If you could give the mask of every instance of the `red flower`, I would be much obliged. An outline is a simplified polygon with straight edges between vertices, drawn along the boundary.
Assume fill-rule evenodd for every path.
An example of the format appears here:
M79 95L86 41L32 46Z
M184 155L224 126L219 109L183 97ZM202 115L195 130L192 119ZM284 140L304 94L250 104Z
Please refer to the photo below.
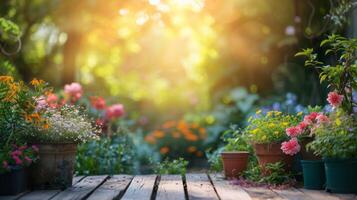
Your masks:
M115 104L111 106L106 109L106 113L105 114L108 119L111 119L118 118L124 115L124 106L121 104Z
M311 124L315 123L315 121L317 117L319 114L320 113L315 112L311 112L310 114L304 117L304 122L310 125Z
M99 118L95 120L97 121L95 122L97 126L102 127L104 126L105 122L106 121L100 118Z
M303 121L301 122L300 122L298 126L302 131L306 129L304 128L307 128L309 124L304 121Z
M92 107L93 107L98 110L102 110L106 108L106 103L104 98L102 97L91 97L91 103Z
M294 126L286 129L286 134L291 137L296 137L302 133L302 129L301 128L297 126Z
M301 147L300 146L298 143L297 139L295 138L293 138L288 141L282 143L281 145L281 149L285 154L290 155L294 155L299 152Z
M49 107L51 108L55 108L57 107L57 103L58 99L57 95L56 95L52 93L51 93L47 95L46 101Z
M344 97L342 96L344 95L340 95L336 92L330 92L328 95L327 101L329 102L331 106L335 108L341 105L342 102Z

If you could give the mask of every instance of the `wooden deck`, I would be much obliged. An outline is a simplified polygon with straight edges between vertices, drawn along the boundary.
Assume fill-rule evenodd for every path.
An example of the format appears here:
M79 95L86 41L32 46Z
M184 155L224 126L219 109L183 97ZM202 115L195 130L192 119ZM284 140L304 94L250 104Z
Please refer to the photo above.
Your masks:
M296 200L348 200L357 199L357 196L352 194L330 194L323 191L308 190L296 188L285 190L272 190L264 188L245 188L231 184L227 181L223 179L221 175L215 174L187 174L184 178L179 175L164 175L160 176L154 175L139 175L135 176L127 175L120 175L108 176L104 175L98 176L79 176L74 178L72 187L62 191L57 190L35 191L31 191L15 196L0 196L0 200L80 200L111 200L115 199L130 200L149 200L153 199L162 200L183 200L187 199L194 200L257 200L264 199L283 200L287 199Z

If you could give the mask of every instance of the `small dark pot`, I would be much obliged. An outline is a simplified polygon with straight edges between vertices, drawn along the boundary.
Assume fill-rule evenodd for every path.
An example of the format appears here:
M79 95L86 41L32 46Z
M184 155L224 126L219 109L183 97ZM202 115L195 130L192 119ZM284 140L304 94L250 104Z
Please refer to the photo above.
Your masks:
M21 167L15 167L10 169L12 171L1 174L0 175L0 195L15 195L23 192L26 191L26 175L25 170Z
M72 182L74 170L75 159L77 147L77 144L39 144L39 161L32 165L30 169L30 185L32 189L64 189L68 187L72 186Z
M254 144L253 145L254 149L257 157L258 158L258 162L263 173L264 174L269 174L270 172L266 170L265 166L269 163L273 163L280 162L284 163L285 170L289 173L292 169L292 166L294 158L295 157L284 154L281 149L281 145L280 143L260 144L256 144L258 143Z
M243 151L239 152L222 152L221 155L223 162L224 171L226 179L227 178L231 178L238 177L245 169L246 171L248 160L249 152Z
M306 145L313 141L314 138L312 137L305 137L301 142L301 150L300 152L302 160L319 160L323 159L319 156L314 155L313 152L307 150Z
M302 167L303 171L304 187L304 188L308 189L319 190L325 189L324 188L326 181L325 174L324 161L322 160L301 160Z
M357 159L325 159L326 184L326 190L331 192L334 193L357 193Z

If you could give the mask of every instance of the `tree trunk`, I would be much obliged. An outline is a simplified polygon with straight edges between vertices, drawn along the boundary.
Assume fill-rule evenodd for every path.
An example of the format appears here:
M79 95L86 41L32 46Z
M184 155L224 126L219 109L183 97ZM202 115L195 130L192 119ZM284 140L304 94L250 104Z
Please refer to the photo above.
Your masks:
M81 35L75 32L68 32L67 35L67 40L65 44L64 43L63 54L64 58L63 62L62 83L62 84L66 84L74 82L76 79L76 71L77 73L76 60L77 56L80 49L81 41Z

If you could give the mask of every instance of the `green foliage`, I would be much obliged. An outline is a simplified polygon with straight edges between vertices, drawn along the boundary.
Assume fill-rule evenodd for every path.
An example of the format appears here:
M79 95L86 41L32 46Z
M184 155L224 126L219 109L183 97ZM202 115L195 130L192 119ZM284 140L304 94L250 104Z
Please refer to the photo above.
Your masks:
M19 167L25 167L30 165L38 160L38 147L36 146L32 146L30 147L26 145L21 145L13 144L10 146L2 146L0 150L0 174L11 170L14 168Z
M153 167L154 172L161 175L164 174L179 174L184 175L186 172L189 162L183 159L184 158L175 159L171 161L167 158L165 160L160 163L156 163Z
M284 169L284 164L281 162L277 162L275 163L271 163L267 164L265 168L270 173L263 175L262 176L261 171L259 166L258 165L252 166L247 170L243 172L243 177L247 179L248 180L258 183L271 184L275 184L277 185L286 183L292 180L292 174L287 173Z
M296 125L299 121L299 117L302 113L297 114L299 115L285 115L278 111L270 111L265 114L261 114L261 110L258 110L255 117L248 119L249 124L244 130L247 137L249 141L256 143L264 143L281 142L288 139L288 137L285 132L286 128Z
M237 127L236 125L232 125L229 130L225 131L222 137L224 141L226 144L224 148L225 151L246 151L253 152L253 149L251 145L247 142L246 137L243 136L244 132L241 130L237 129Z
M133 173L134 167L134 161L136 157L134 149L131 138L125 135L118 135L111 138L102 137L101 139L96 141L92 141L79 145L76 158L76 163L75 168L76 174L90 175L91 174L112 174L129 173Z
M357 120L355 115L349 115L345 114L342 110L338 110L338 111L330 114L328 123L324 123L320 125L314 129L315 138L312 142L307 145L308 148L313 150L315 154L323 157L330 158L353 158L357 157Z
M224 147L221 147L217 149L212 151L211 149L207 150L206 153L206 157L208 162L210 166L210 170L214 171L215 172L219 172L223 170L223 163L221 158L221 154L224 150Z
M304 56L308 58L305 62L305 66L309 67L313 67L321 70L319 76L321 82L327 81L329 85L332 90L336 90L340 94L344 96L343 108L346 112L352 113L353 107L357 102L353 102L352 91L357 89L357 65L356 61L357 57L357 38L348 39L344 37L337 35L332 34L326 39L321 42L321 47L326 47L325 55L330 55L336 60L330 64L318 61L318 55L315 53L313 53L313 49L305 49L295 55L298 56Z
M11 21L4 18L0 17L0 41L8 43L12 43L17 42L21 35L21 32L19 26Z

